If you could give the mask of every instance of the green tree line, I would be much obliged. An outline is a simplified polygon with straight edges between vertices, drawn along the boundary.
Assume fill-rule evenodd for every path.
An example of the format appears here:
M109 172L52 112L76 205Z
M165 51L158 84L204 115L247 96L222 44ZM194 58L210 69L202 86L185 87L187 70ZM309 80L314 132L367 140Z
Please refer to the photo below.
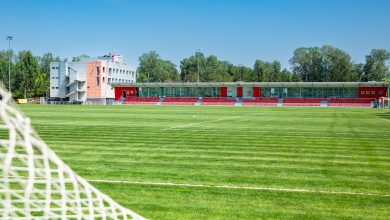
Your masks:
M11 57L11 63L10 67L11 71L11 90L15 98L39 97L48 96L50 89L50 62L56 61L60 61L60 57L55 57L50 53L46 53L41 56L33 56L32 51L20 51L16 55L14 51L6 51L2 50L4 51L0 51L0 79L1 83L5 85L7 89L9 84L8 75L8 65L10 55Z
M387 62L390 60L390 52L383 49L374 49L366 56L365 63L356 63L352 61L350 55L346 52L338 48L329 45L325 45L321 47L307 47L297 48L289 61L291 65L291 71L286 68L282 69L280 62L276 60L272 61L256 60L252 67L241 66L235 65L227 61L219 60L215 55L205 56L202 52L197 52L193 55L180 61L179 71L175 64L168 60L162 59L157 52L153 51L144 54L139 58L138 77L138 82L197 82L199 77L199 82L221 82L225 81L268 82L324 82L328 81L332 82L384 81L389 69Z
M215 55L205 56L202 52L197 52L193 55L180 61L180 67L176 66L172 61L161 58L157 52L153 51L143 54L139 58L138 77L137 82L198 82L234 82L238 81L251 82L319 82L330 81L334 82L353 81L383 81L389 70L388 65L390 58L390 52L383 49L374 49L367 55L364 63L354 63L347 52L329 45L325 45L321 47L302 47L295 50L290 60L291 70L281 67L281 63L276 60L272 61L256 60L252 67L232 64L228 61L220 60ZM41 56L34 56L31 51L21 51L17 53L3 50L0 54L0 80L8 89L8 61L10 53L12 58L11 67L11 89L15 98L38 97L49 95L50 87L50 62L57 61L66 61L66 59L62 60L58 57L54 57L52 53L46 53ZM72 61L78 61L89 55L81 55L72 58Z

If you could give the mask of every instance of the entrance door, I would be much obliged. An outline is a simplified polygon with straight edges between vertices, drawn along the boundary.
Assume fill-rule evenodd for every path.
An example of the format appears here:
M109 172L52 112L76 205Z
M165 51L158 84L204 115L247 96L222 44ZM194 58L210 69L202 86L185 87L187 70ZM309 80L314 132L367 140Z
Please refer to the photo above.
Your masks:
M243 97L243 87L237 87L237 97Z
M127 91L125 90L123 91L122 92L122 97L126 98L127 96Z

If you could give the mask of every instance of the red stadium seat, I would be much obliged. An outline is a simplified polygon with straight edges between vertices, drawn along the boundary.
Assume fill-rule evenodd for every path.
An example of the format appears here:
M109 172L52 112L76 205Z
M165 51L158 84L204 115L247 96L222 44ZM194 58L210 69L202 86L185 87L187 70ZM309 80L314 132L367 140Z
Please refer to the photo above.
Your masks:
M322 100L326 100L327 99L319 98L287 98L283 99L283 106L320 106Z
M197 103L198 98L188 97L166 97L162 103L160 104L165 105L195 105L196 101Z
M202 98L202 105L210 105L227 106L233 106L235 104L236 100L235 98L216 97L215 97L204 97L206 98Z
M244 106L277 106L278 102L278 98L262 98L258 97L256 98L251 98L253 99L245 98L243 99L242 104Z
M157 103L159 99L159 97L128 97L124 100L124 104L137 105L153 105Z
M329 99L328 100L328 106L333 107L371 107L371 102L375 100L374 99L366 98L331 98Z

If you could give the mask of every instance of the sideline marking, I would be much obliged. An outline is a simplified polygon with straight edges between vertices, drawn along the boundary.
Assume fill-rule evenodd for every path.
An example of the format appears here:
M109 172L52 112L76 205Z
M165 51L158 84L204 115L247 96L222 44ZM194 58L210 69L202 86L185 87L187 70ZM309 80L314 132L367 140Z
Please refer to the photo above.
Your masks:
M260 187L242 186L217 185L194 184L177 183L161 182L145 182L133 181L111 180L107 180L91 179L86 181L90 182L113 183L120 183L138 185L147 185L170 186L192 187L199 188L211 188L234 189L243 189L247 190L268 191L274 191L289 192L312 193L330 194L349 195L374 196L379 197L390 197L390 194L362 193L364 192L345 192L333 191L317 190L299 189L277 188Z
M385 121L390 123L390 120L377 116L376 117L378 118Z

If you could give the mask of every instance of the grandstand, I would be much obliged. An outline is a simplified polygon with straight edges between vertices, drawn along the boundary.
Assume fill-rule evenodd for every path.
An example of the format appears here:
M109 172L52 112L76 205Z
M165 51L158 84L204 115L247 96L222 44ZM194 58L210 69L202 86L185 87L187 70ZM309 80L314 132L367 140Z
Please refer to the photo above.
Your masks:
M374 107L378 105L381 97L387 96L388 83L382 82L287 82L273 82L268 83L254 82L207 82L205 83L121 83L113 84L115 91L115 100L125 104L158 105L194 105L217 106L292 106L317 107Z

